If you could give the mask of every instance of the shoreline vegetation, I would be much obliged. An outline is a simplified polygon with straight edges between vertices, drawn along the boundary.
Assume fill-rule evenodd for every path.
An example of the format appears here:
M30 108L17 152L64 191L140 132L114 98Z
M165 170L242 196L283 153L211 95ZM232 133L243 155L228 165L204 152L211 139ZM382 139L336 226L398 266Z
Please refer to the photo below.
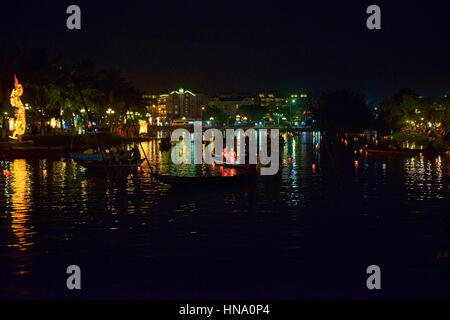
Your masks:
M445 138L441 137L433 137L425 135L420 133L402 132L393 133L392 137L398 148L403 149L413 149L440 151L444 151L449 150L449 142ZM403 145L410 146L406 148L399 148Z

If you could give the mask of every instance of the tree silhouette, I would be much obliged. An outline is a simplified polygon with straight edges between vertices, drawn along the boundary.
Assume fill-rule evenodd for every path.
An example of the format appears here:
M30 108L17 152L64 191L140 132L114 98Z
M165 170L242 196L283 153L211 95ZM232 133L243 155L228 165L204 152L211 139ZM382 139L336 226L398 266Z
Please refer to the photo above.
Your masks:
M318 104L318 117L321 130L332 133L343 132L359 132L363 131L370 126L373 118L366 97L362 94L346 90L342 91L336 91L324 93L319 97Z

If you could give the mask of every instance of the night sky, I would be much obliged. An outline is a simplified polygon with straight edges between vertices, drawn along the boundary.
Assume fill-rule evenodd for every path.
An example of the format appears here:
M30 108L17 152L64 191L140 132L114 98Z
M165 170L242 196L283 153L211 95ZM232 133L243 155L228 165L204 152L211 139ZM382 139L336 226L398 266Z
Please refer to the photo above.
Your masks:
M317 93L325 90L348 88L366 93L369 97L379 100L402 88L410 87L420 94L438 97L450 90L450 48L449 44L450 16L450 1L292 1L288 2L240 1L188 1L184 2L164 1L12 1L1 5L1 33L9 41L22 46L45 45L69 58L78 59L89 56L101 67L118 67L140 89L150 92L164 92L182 87L211 94L230 91L249 92L276 90L287 92L295 90ZM82 14L82 31L69 31L66 27L66 7L71 4L80 5ZM367 30L366 25L366 7L374 3L381 7L382 30Z

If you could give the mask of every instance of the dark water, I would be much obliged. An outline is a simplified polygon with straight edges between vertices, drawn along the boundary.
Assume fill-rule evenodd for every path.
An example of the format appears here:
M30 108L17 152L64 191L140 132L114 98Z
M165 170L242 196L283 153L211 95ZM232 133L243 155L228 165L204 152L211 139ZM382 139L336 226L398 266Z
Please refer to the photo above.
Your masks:
M448 235L441 231L449 215L449 155L414 157L374 157L342 151L338 160L343 179L338 179L318 135L305 133L298 137L288 136L283 156L285 160L280 177L270 182L231 188L192 190L188 188L175 189L151 179L146 162L140 169L123 173L111 173L110 183L104 173L90 174L69 159L18 159L6 163L7 168L0 180L0 289L1 298L276 298L450 298L448 259L438 259L439 249L448 248ZM172 165L168 153L159 152L153 140L146 145L152 166L162 172L182 172L190 174L208 174L211 168ZM66 287L66 267L73 264L80 266L82 274L82 291L69 291ZM366 268L371 264L380 265L382 289L376 292L366 289Z

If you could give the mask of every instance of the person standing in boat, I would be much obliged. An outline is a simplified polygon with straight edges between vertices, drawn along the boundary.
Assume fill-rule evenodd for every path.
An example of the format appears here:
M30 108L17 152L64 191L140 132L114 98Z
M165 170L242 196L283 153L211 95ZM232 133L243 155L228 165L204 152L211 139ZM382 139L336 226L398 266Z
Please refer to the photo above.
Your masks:
M122 146L119 145L119 162L122 163L122 162L126 157L126 155L124 149L123 150Z
M236 153L232 147L231 149L226 147L225 147L222 153L222 156L223 162L234 164L235 162L236 157Z
M108 149L106 154L107 156L108 162L110 163L114 161L114 153L111 148L109 149Z
M139 146L136 144L135 144L133 149L134 157L136 160L140 160L141 158L140 149L139 151Z
M118 161L118 150L117 146L113 145L111 149L112 152L112 156L114 161Z

